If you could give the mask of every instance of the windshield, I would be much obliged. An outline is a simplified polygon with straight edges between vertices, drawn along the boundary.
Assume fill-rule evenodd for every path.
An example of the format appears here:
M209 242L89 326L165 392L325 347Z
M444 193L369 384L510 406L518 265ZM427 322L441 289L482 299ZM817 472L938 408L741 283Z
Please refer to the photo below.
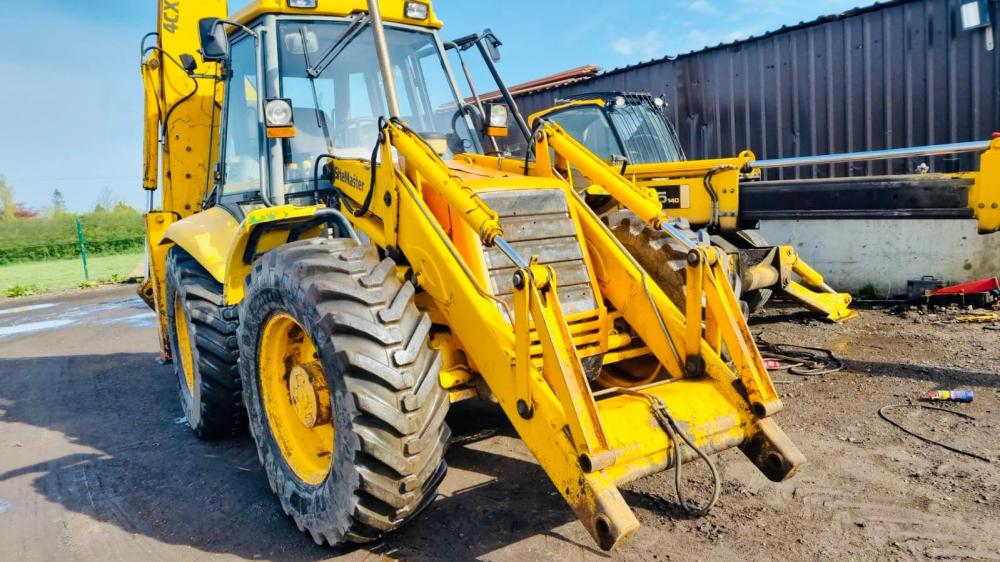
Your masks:
M283 141L285 183L312 182L315 158L326 153L347 159L370 159L378 137L378 119L389 115L371 25L351 27L350 21L308 22L287 21L279 24L281 96L292 101L297 136ZM459 100L435 36L428 32L386 26L386 35L398 94L401 118L443 157L448 158L459 152L481 152L480 143L459 111Z
M683 161L684 155L674 131L652 99L645 96L618 97L605 107L594 105L583 105L569 108L546 117L562 126L571 135L599 157L611 162L616 157L624 157L632 164L640 164Z
M684 160L684 156L675 133L662 113L649 98L637 98L622 104L611 104L608 108L608 113L626 149L629 162L633 164L647 164L665 162L675 162Z

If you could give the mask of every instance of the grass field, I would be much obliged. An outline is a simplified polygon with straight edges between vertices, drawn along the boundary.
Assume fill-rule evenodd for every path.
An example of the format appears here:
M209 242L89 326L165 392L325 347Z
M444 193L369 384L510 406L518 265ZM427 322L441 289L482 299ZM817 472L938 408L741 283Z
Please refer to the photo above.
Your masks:
M77 229L77 220L82 228L88 253L93 256L127 254L143 251L144 227L142 215L133 208L123 207L113 211L98 211L80 216L63 213L54 216L0 221L0 265L70 259L79 255L79 243Z
M79 287L84 281L82 265L80 259L73 259L16 264L0 266L0 298L10 295L12 289L23 287L34 293ZM91 257L88 261L91 282L102 283L124 280L144 257L142 253L108 256Z

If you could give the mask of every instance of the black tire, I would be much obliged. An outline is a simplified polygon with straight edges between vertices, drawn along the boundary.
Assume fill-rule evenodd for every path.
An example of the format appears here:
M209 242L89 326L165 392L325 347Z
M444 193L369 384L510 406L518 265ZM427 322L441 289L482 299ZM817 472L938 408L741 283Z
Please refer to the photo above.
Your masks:
M391 259L379 260L376 250L345 239L315 239L289 244L264 255L254 265L240 311L240 361L251 431L268 479L283 508L301 530L309 533L316 543L370 542L399 527L432 502L447 469L444 456L451 433L444 419L449 407L449 395L439 386L440 355L429 346L431 321L414 303L414 286L397 281L395 264ZM278 448L262 398L259 366L261 336L271 317L280 313L292 317L312 339L329 389L334 439L330 471L321 483L312 486L298 477Z
M770 247L769 243L759 232L751 230L744 230L736 233L735 237L729 237L730 241L738 247L742 249L763 248ZM742 297L748 306L750 315L760 313L765 308L773 296L773 290L768 288L745 292Z
M654 229L630 211L620 210L607 215L605 220L613 234L638 263L646 270L652 282L659 286L680 310L684 312L686 305L686 258L689 250L664 231Z
M173 247L168 253L166 279L166 304L169 332L169 339L178 386L178 392L183 412L193 432L200 438L211 439L234 437L245 433L247 423L242 394L242 384L238 368L237 313L235 308L224 306L221 286L197 261L181 248ZM189 385L178 334L178 321L185 323L190 351L193 383ZM175 303L178 299L184 318L177 318Z

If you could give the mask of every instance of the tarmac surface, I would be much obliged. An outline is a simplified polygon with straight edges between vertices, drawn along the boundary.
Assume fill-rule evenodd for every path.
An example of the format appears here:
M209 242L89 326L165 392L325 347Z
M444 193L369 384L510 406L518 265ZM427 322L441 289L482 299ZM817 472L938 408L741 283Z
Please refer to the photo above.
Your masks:
M846 371L811 379L775 373L786 408L776 419L805 453L810 462L792 481L770 484L735 450L719 456L724 483L720 505L706 518L689 518L675 503L671 474L652 475L622 489L644 527L614 554L603 553L595 546L495 407L477 401L455 405L448 419L456 436L448 455L450 470L435 504L401 530L370 547L336 550L316 546L285 517L269 489L249 438L217 442L199 442L180 417L172 366L158 364L155 317L127 286L45 299L0 301L0 560L154 561L159 560L518 560L854 560L891 559L1000 560L1000 333L979 325L950 324L948 317L866 311L861 319L838 327L810 320L805 313L782 309L753 323L770 340L829 347L848 361ZM877 417L879 406L909 402L929 390L962 386L976 391L975 402L949 407L974 416L974 421L905 409L894 415L918 431L988 457L991 463L948 452L903 434ZM691 494L704 498L706 478L703 468L690 464Z

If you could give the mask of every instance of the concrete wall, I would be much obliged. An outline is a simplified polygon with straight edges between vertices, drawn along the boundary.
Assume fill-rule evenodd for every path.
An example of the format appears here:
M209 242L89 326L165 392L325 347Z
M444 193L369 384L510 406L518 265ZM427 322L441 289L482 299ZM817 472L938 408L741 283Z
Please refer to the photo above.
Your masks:
M811 221L766 221L761 223L761 233L774 245L791 245L837 289L855 292L872 282L885 295L905 294L907 281L929 275L950 281L961 282L1000 274L1000 233L983 236L977 234L975 220L865 220Z

